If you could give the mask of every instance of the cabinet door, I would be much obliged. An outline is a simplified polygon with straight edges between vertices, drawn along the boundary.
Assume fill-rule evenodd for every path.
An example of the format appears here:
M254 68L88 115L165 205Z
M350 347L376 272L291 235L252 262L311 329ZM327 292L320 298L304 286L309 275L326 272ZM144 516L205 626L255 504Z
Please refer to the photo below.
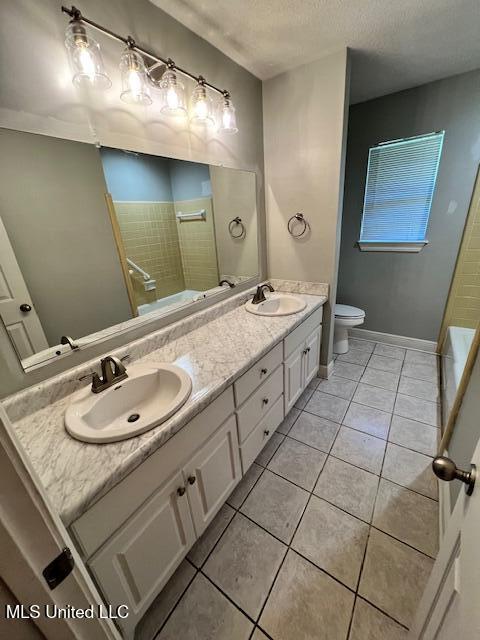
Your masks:
M305 349L303 342L290 356L285 362L284 367L284 382L285 404L285 416L300 396L304 388L303 380L304 378L303 363L304 357L303 350Z
M232 415L221 428L213 435L184 468L185 481L197 536L201 534L216 514L240 479L241 473L236 418Z
M314 378L318 371L319 365L320 348L321 340L321 327L317 327L313 333L307 338L305 348L305 371L304 388L308 385L310 381Z
M183 475L179 472L157 492L123 528L106 543L90 562L89 566L100 585L108 603L113 605L128 604L130 613L127 619L118 621L125 632L125 637L133 637L134 626L173 573L178 565L195 541L195 534L188 503L186 492L180 496L177 491L185 488Z

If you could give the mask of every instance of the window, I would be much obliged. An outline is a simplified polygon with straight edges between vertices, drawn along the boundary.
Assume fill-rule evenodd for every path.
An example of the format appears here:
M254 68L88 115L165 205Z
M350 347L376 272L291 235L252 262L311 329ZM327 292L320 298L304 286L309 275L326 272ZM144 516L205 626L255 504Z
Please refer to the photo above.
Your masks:
M359 245L362 251L400 251L419 252L427 242L426 235L428 222L441 154L444 135L444 131L425 135L386 142L370 148L369 155L362 221Z

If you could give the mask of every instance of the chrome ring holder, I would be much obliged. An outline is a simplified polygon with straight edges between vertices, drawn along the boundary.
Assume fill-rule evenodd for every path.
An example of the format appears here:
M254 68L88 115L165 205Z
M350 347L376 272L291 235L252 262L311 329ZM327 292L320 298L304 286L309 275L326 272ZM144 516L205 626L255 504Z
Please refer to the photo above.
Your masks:
M299 238L303 236L310 228L310 226L308 222L305 218L303 213L296 213L288 220L287 227L289 232L291 236L295 238ZM302 227L300 233L294 233L295 222L301 223Z
M230 232L231 237L236 239L243 238L246 234L246 229L240 217L236 216L233 220L231 220L228 226L229 234ZM233 233L237 227L240 227L240 233Z

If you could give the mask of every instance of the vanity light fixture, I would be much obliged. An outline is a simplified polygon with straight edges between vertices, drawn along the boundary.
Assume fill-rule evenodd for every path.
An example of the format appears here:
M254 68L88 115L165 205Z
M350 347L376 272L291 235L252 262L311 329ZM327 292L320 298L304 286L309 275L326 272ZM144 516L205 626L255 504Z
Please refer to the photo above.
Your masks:
M236 121L235 108L232 102L228 91L224 91L223 96L219 104L219 130L225 133L229 133L234 134L238 132Z
M192 94L192 102L190 119L192 123L207 126L211 126L215 124L215 121L213 113L213 104L211 99L206 90L206 84L205 80L202 76L198 76L197 84Z
M162 99L161 112L167 115L183 117L187 115L185 96L185 89L183 83L178 79L173 61L168 60L167 64L167 68L162 77L159 85L162 93Z
M127 47L121 56L119 68L121 73L122 83L122 92L120 95L121 100L127 103L147 106L153 103L150 94L150 89L147 83L147 74L144 60L134 49L135 43L130 37Z
M235 110L228 90L223 90L208 82L201 76L197 76L178 66L170 58L165 59L137 45L131 36L124 37L102 26L83 16L78 8L73 6L69 8L62 6L61 10L71 18L66 33L66 44L73 72L73 83L77 86L87 86L104 89L110 88L112 83L104 68L99 45L86 31L87 26L127 46L120 58L120 68L122 83L121 99L131 104L148 106L153 103L151 86L161 89L161 112L166 115L187 116L185 88L177 76L182 75L196 82L191 98L190 121L195 124L214 125L216 120L210 91L219 94L221 98L216 110L218 117L217 125L220 132L232 134L237 133ZM160 81L154 78L153 71L161 67L166 67Z
M65 45L67 49L73 74L72 80L75 86L82 87L90 87L100 89L107 89L111 87L112 83L105 70L104 67L99 45L92 37L87 35L86 30L81 21L80 15L77 11L73 11L71 20L66 31Z

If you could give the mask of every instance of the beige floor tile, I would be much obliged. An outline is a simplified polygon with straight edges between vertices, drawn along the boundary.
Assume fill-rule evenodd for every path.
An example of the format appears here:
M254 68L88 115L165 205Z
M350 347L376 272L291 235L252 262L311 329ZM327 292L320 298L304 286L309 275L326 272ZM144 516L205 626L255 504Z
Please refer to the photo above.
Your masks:
M276 473L307 490L311 492L328 455L305 444L291 438L287 437L277 450L267 468Z
M199 640L199 638L207 638L211 640L248 640L254 624L242 613L217 589L202 575L198 573L156 640Z
M273 581L288 548L241 514L237 514L220 540L203 568L203 572L228 596L244 611L254 619L257 618L266 599Z
M401 375L399 385L398 392L402 394L416 397L433 402L439 402L440 398L439 393L439 387L437 383L414 379Z
M401 375L433 383L438 383L438 370L436 364L431 364L413 363L406 360L403 366Z
M208 527L194 545L190 551L187 557L196 567L200 568L203 564L220 537L234 516L235 512L228 504L224 504Z
M412 350L407 350L405 358L405 363L421 364L425 364L436 365L438 362L438 357L434 354L420 351Z
M305 406L305 411L323 418L330 420L334 422L341 423L345 414L349 404L347 400L328 394L319 391L315 391Z
M353 338L349 338L349 343L350 347L358 350L362 350L367 352L372 353L375 347L376 343L371 341L361 339Z
M360 381L360 382L392 391L396 391L398 386L400 376L398 374L367 367Z
M407 640L408 633L406 629L398 624L390 618L361 598L357 598L355 606L349 640Z
M335 376L338 376L355 381L359 381L363 374L365 370L365 366L345 362L341 362L336 359L334 367L334 372Z
M434 558L438 550L438 502L390 482L382 477L380 481L372 524L377 528L424 553Z
M317 390L342 398L346 400L351 400L355 391L357 384L355 381L333 375L328 379L322 379L318 385Z
M153 602L137 626L135 633L135 640L153 640L185 590L196 573L195 569L188 561L184 560L177 569L161 592Z
M399 359L403 361L405 357L406 350L407 349L391 345L387 345L382 343L377 343L373 354L387 357Z
M363 597L402 624L409 627L411 623L429 576L433 563L432 559L383 533L372 528L370 535L358 593Z
M366 365L370 358L370 353L362 350L358 350L354 348L350 348L347 353L338 355L337 362L347 362L360 365Z
M354 600L353 593L292 551L289 551L280 571L259 622L260 626L275 640L345 640L347 633Z
M436 455L439 439L440 430L423 423L405 418L397 415L393 415L388 440L394 443L424 454L430 456Z
M368 536L369 525L312 495L291 544L292 548L350 588L355 590L357 585Z
M402 368L402 361L396 358L387 357L373 354L370 360L369 359L368 367L399 374Z
M330 456L326 462L315 488L314 493L364 521L370 522L372 516L379 479L379 477L371 473Z
M330 453L335 457L378 475L380 474L386 443L382 440L373 436L342 426Z
M303 411L293 426L289 433L289 437L293 438L299 441L328 453L330 450L340 427L339 424L312 414Z
M437 499L438 495L438 485L436 477L433 472L431 466L432 458L397 445L392 443L388 443L383 467L381 475L386 478L396 483L433 499Z
M386 440L388 434L392 414L372 407L352 402L342 423L349 427Z
M403 395L399 393L397 396L395 403L394 413L410 419L425 423L435 427L439 427L441 423L441 413L439 404L411 396Z
M353 401L362 404L391 413L393 410L396 394L392 391L360 382L354 394Z
M285 543L290 543L297 525L300 519L309 497L307 492L266 469L241 508L240 511Z

